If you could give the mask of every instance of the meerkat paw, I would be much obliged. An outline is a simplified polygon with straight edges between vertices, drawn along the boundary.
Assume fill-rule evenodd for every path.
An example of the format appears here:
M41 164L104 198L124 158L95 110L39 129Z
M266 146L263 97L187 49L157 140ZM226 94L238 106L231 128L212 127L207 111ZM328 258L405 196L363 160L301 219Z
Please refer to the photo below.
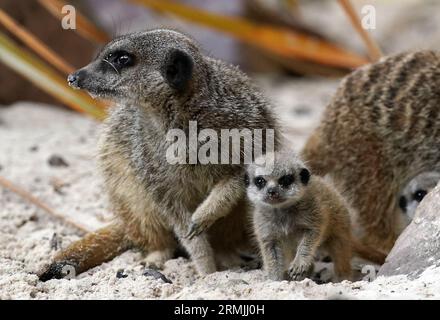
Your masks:
M288 271L289 278L294 281L300 281L304 279L309 276L310 276L313 270L313 262L310 262L302 260L297 260L295 259L291 265Z
M159 250L153 251L147 254L147 256L143 259L143 263L142 263L146 268L155 269L163 269L165 262L173 258L173 250L171 249L167 249L165 250Z
M199 235L209 228L214 222L207 219L203 219L195 217L194 216L191 220L190 227L189 225L189 230L185 237L186 238L190 239L190 240Z

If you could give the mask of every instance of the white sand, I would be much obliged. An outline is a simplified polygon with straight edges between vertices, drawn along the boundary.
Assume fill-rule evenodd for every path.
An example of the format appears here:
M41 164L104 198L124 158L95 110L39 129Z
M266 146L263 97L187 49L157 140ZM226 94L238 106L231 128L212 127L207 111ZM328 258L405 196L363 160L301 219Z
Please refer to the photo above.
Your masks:
M440 298L440 269L429 269L417 280L409 281L403 276L378 279L370 283L366 281L319 285L307 279L301 282L274 282L265 280L260 270L250 271L234 270L215 273L203 279L197 277L190 262L182 258L168 261L163 272L173 283L169 284L142 275L141 253L130 251L71 280L52 280L42 284L33 273L50 260L55 252L50 245L55 232L60 239L62 248L82 235L74 228L68 226L10 192L0 187L0 299L158 299L301 299L351 298L372 299L407 298ZM105 224L111 216L107 209L107 199L102 193L101 178L97 176L94 158L99 124L77 113L62 110L56 107L22 103L6 109L0 109L0 176L5 177L29 191L62 215L90 229L95 229ZM280 107L279 114L288 128L287 132L297 148L301 146L305 138L318 121L320 112L335 88L336 81L304 81L300 83L293 82L270 88L264 81L268 95L276 98ZM59 155L68 163L69 167L50 167L47 160L54 154ZM127 276L118 280L115 273L122 268ZM54 185L61 185L56 192Z

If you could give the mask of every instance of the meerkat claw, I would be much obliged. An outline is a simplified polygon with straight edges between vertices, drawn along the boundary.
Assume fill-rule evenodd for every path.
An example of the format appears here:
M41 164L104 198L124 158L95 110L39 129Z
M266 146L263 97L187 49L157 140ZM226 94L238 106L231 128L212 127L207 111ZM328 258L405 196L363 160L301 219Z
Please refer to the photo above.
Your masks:
M205 230L200 224L192 223L191 223L189 231L185 237L186 238L190 239L190 240L199 235Z
M289 269L288 273L291 280L296 281L300 281L306 278L310 274L313 267L313 264L301 263L294 263Z

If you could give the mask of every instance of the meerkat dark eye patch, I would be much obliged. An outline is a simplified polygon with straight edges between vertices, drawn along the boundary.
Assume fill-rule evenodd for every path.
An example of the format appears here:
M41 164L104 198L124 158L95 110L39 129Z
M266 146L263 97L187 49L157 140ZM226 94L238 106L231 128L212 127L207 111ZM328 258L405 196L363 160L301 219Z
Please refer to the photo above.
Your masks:
M290 186L294 181L295 180L293 175L292 174L288 174L279 178L278 182L281 187L286 188Z
M259 189L265 188L263 187L265 186L267 182L266 181L263 177L259 176L254 178L254 183L257 187Z
M303 168L300 172L300 176L301 182L305 185L307 185L310 179L310 177L311 175L309 170L305 168Z
M164 66L162 68L162 72L166 80L167 80L171 87L179 91L183 91L187 86L192 76L193 68L193 59L186 53L180 50L174 49L169 52L166 58Z
M125 68L132 67L135 63L135 59L134 55L122 50L118 51L116 51L108 53L104 59L102 60L116 71L118 72Z
M418 201L416 202L421 202L426 195L427 193L427 191L422 189L420 189L416 191L413 195L413 200Z
M407 198L406 200L405 196L401 196L399 200L399 206L403 212L406 212L407 210Z

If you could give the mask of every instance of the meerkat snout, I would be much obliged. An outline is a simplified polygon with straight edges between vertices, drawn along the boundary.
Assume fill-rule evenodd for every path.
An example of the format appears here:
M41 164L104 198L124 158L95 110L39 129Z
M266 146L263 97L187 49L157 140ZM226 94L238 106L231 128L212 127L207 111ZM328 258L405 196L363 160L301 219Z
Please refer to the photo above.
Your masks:
M73 74L69 74L67 80L69 85L75 88L76 88L77 84L78 77L77 77L76 73L71 73Z
M69 75L68 76L67 81L69 85L70 86L75 89L82 89L82 84L85 78L87 77L86 72L86 71L81 69Z
M134 66L136 61L135 55L124 50L118 49L110 49L106 54L101 55L94 61L85 67L69 75L67 79L69 85L76 89L84 89L92 92L97 89L96 84L105 79L107 72L114 73L120 76L123 69L125 69Z
M268 195L269 199L274 200L278 200L280 196L279 192L277 188L278 187L270 187L272 188L268 188L267 193L267 197Z

